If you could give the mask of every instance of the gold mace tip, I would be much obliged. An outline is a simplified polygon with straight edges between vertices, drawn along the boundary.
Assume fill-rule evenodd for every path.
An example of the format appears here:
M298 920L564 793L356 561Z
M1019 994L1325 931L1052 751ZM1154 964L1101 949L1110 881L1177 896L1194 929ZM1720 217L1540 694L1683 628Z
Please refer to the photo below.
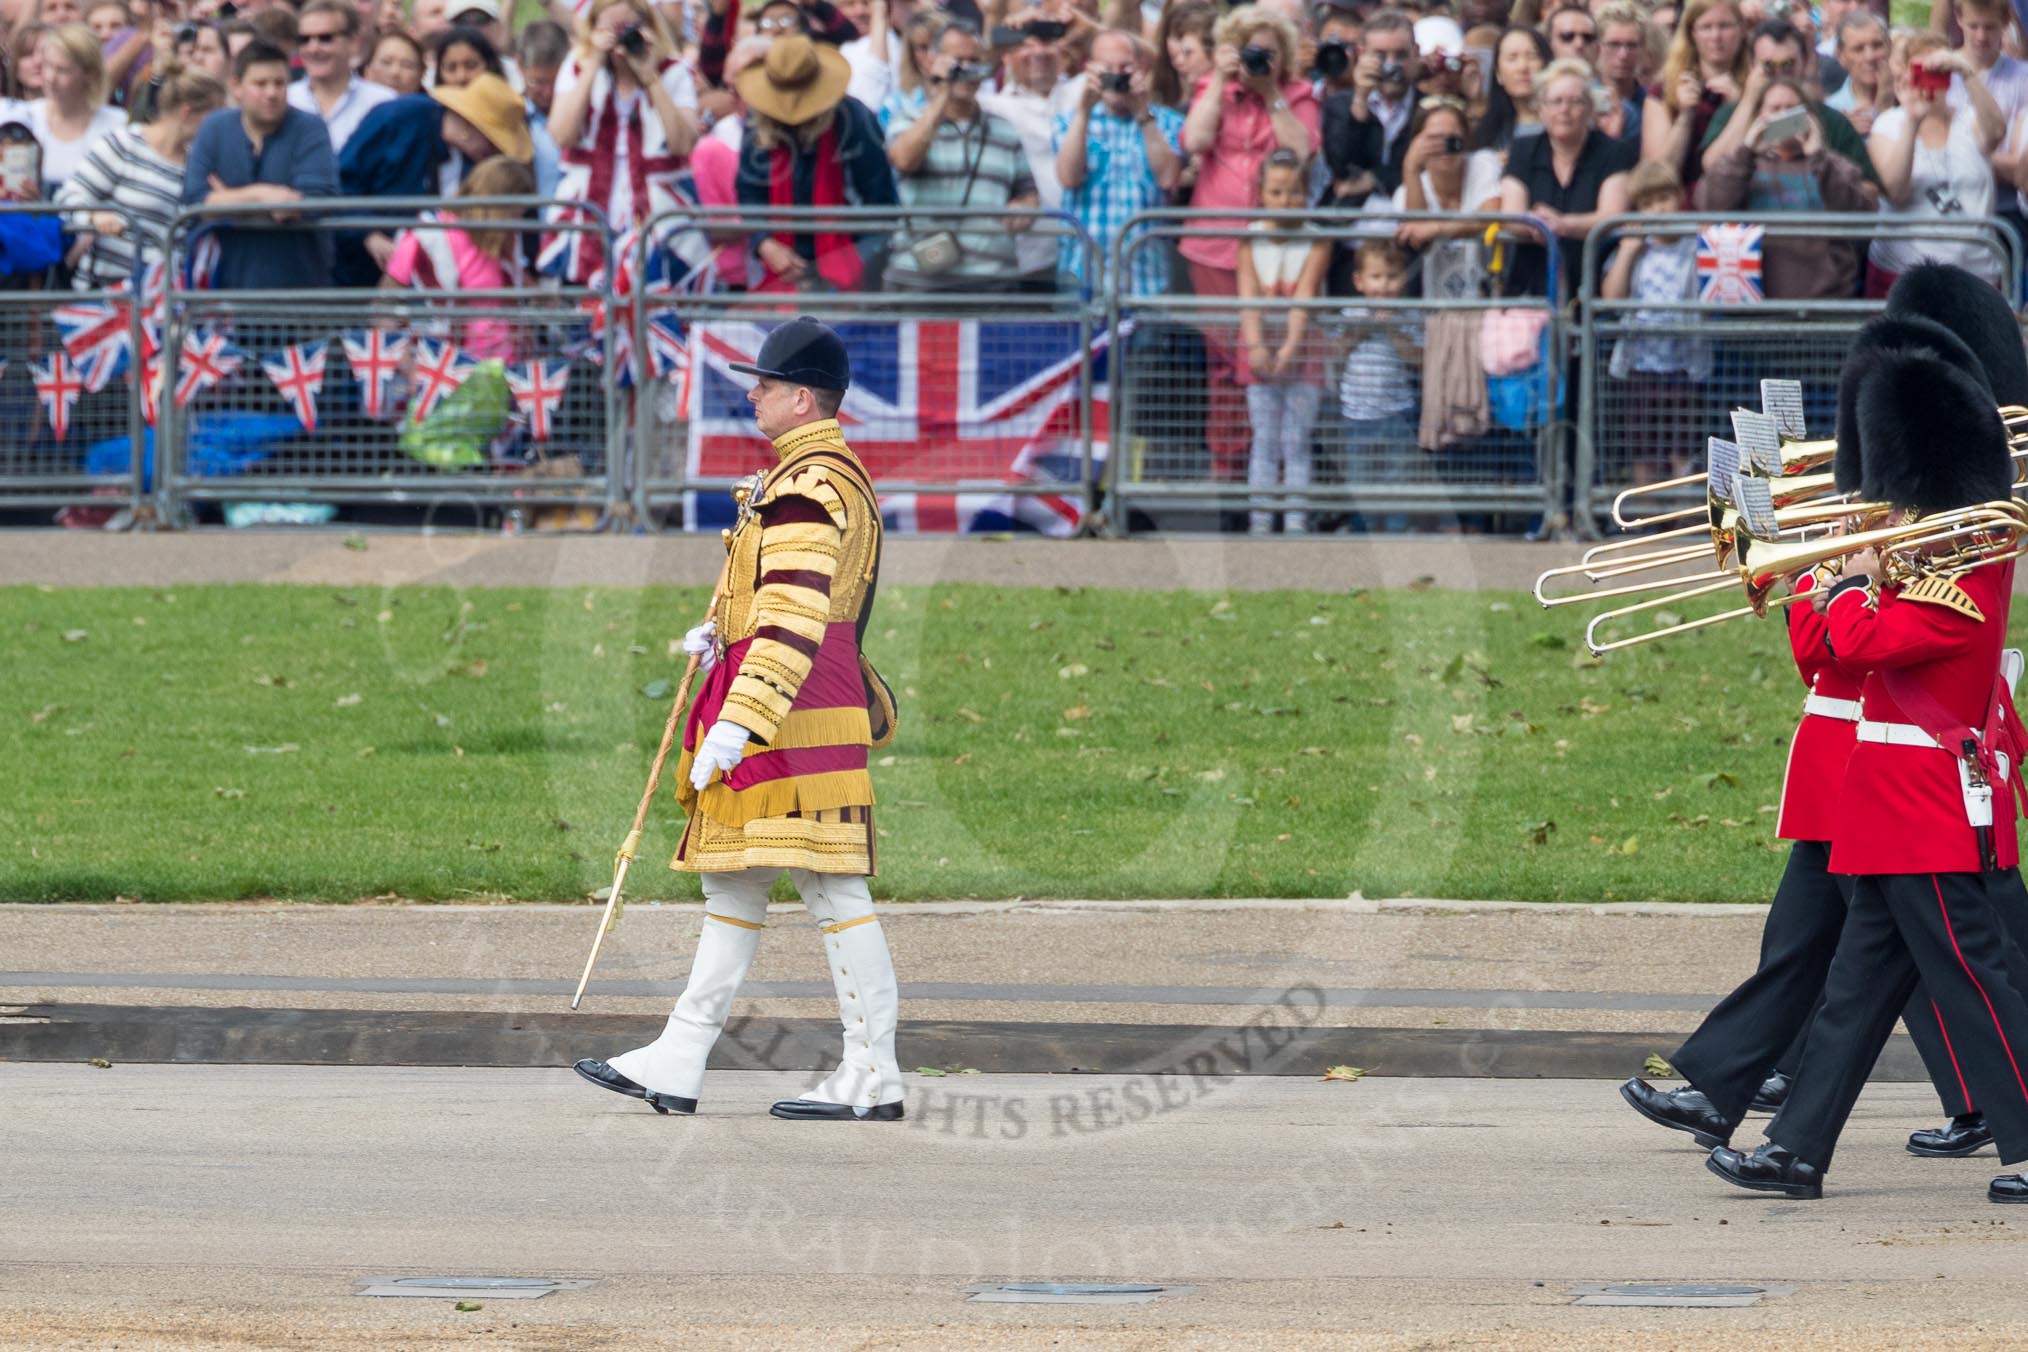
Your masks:
M736 504L743 506L747 501L750 495L750 489L744 485L733 488L732 496Z
M730 528L721 528L721 542L729 548L732 540L733 533Z

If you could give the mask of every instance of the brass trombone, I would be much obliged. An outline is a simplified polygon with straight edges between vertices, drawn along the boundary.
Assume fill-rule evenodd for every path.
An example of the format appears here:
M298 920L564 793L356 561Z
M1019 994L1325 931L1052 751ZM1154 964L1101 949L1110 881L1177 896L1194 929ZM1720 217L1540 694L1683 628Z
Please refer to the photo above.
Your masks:
M2028 507L2011 498L1841 535L1769 540L1741 531L1737 540L1738 560L1723 580L1700 583L1668 595L1602 612L1587 625L1586 644L1595 655L1739 618L1765 615L1769 610L1807 599L1809 593L1779 592L1804 571L1870 548L1881 551L1883 577L1902 586L1929 576L1948 575L2021 557L2028 549ZM1681 621L1623 638L1601 641L1600 630L1637 613L1721 591L1730 586L1744 586L1748 605L1715 614ZM1862 518L1886 515L1885 504L1871 503L1844 508Z

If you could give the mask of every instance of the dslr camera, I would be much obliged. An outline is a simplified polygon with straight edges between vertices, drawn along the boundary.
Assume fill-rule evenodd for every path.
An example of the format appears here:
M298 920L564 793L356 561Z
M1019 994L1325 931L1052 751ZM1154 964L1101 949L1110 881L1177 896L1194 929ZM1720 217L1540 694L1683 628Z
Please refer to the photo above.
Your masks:
M1249 43L1240 50L1239 57L1243 69L1251 76L1260 77L1268 75L1271 71L1276 54L1274 49Z
M1335 41L1321 44L1316 48L1313 70L1316 77L1329 81L1341 78L1350 67L1352 58L1347 44Z
M639 23L628 23L617 32L615 44L633 58L645 59L649 53L649 45Z
M984 83L992 72L992 67L986 64L961 62L953 65L946 76L949 83L966 83L976 85Z
M1131 75L1121 72L1101 72L1099 82L1101 91L1106 93L1123 94L1130 92L1131 84Z

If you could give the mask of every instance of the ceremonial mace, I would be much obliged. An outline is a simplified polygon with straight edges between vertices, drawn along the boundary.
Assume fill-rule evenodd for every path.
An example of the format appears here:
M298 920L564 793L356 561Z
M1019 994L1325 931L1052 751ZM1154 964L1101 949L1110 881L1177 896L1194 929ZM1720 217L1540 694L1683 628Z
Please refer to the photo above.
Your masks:
M690 699L692 688L701 660L701 654L691 654L679 688L672 701L672 708L630 830L617 852L613 879L599 928L569 1008L573 1011L578 1009L606 936L615 926L623 910L621 892L632 862L640 844L645 824L662 772ZM707 621L713 617L725 586L730 560L729 556L715 583L705 616Z

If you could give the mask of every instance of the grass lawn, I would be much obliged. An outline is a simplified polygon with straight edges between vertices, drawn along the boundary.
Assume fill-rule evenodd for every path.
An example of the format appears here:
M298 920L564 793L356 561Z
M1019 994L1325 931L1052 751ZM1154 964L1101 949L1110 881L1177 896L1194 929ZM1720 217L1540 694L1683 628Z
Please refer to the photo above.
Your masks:
M1781 867L1772 811L1801 691L1776 624L1734 624L1597 661L1582 653L1574 611L1542 612L1526 596L1480 592L1208 594L952 587L884 589L868 645L903 699L903 734L875 768L883 842L876 894L904 898L1420 895L1451 898L1764 900ZM0 707L0 899L581 898L607 882L681 669L670 648L705 600L702 589L485 590L224 586L156 590L0 588L0 626L13 657ZM664 870L680 821L671 803L657 812L628 892L640 898L695 896L694 882Z

